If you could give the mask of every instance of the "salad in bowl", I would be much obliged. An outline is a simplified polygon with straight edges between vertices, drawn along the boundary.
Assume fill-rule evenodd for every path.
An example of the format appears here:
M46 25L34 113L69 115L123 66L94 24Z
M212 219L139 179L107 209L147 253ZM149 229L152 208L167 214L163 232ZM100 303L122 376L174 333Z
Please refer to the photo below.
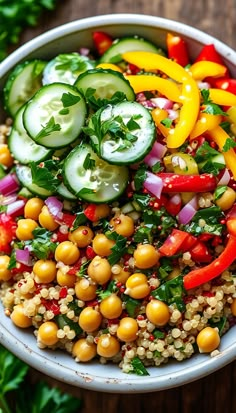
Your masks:
M184 35L176 32L173 27L165 31L162 41L145 36L138 31L118 35L106 28L90 30L89 46L85 43L71 51L63 50L49 56L41 51L35 57L28 56L13 66L4 81L3 100L6 116L1 128L0 163L1 212L0 217L0 295L8 327L31 335L38 354L66 354L74 370L88 371L89 367L100 363L107 372L121 369L122 377L158 376L161 366L185 363L204 354L210 362L221 357L222 340L235 329L236 317L236 151L236 82L230 68L212 41L204 43L194 56Z

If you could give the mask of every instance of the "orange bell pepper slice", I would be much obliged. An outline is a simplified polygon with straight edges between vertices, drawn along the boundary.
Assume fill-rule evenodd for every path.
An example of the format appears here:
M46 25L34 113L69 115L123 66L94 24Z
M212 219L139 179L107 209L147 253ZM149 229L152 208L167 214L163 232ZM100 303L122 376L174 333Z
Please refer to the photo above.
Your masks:
M226 66L222 65L221 64L209 61L199 61L195 63L189 68L189 71L192 75L193 79L200 81L210 76L211 77L220 77L225 75L227 71L227 70Z

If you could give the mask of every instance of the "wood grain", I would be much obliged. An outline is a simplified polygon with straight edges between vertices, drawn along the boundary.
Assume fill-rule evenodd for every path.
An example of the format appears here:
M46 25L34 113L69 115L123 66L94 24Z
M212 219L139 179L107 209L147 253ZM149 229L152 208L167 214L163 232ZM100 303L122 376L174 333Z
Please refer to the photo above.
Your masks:
M164 17L188 24L204 31L216 37L230 46L236 49L236 0L132 0L58 0L59 7L52 13L45 13L39 27L25 31L21 39L22 44L26 41L49 29L61 24L88 16L112 13L141 13ZM179 413L220 413L224 412L231 413L236 412L236 362L234 362L219 371L193 383L173 389L154 393L137 395L124 395L100 393L76 388L58 383L51 379L47 378L51 384L60 386L67 391L83 399L83 407L80 413L120 413L128 413L133 412L137 413L152 412Z

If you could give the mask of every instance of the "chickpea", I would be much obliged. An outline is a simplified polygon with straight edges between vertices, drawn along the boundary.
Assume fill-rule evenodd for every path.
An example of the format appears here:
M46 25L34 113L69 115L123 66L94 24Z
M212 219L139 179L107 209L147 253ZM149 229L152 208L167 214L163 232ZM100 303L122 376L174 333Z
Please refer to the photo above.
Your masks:
M135 273L130 276L126 282L126 289L125 293L129 295L131 297L135 299L141 299L149 295L150 291L150 287L148 283L148 280L145 274L141 273Z
M88 279L84 278L81 278L80 280L75 283L75 293L77 298L83 301L89 301L95 299L96 295L96 292L97 288L96 284L91 284Z
M123 237L128 237L132 236L135 230L134 223L133 219L129 216L128 215L120 214L120 215L115 217L111 219L110 223L113 227L116 232L120 235L125 236Z
M43 260L41 259L36 262L33 267L33 271L36 277L36 282L41 283L49 283L53 281L56 277L57 270L55 261L51 260Z
M233 298L233 301L231 305L231 311L234 317L235 315L236 317L236 298Z
M84 338L82 338L75 342L72 349L72 354L76 359L76 361L83 362L87 362L94 358L96 356L97 352L97 347L95 343L90 343Z
M59 222L58 224L50 213L48 207L45 205L44 205L38 217L38 220L41 226L46 229L50 231L54 231L55 230L59 227Z
M33 232L38 226L37 222L35 220L28 218L24 219L19 219L17 223L16 235L19 240L24 240L22 241L33 239L34 237Z
M56 323L52 321L48 321L46 322L45 322L39 327L38 332L38 340L43 344L47 346L51 346L56 344L59 340L58 336L57 338L58 327Z
M236 193L232 188L228 187L227 188L220 198L218 198L215 202L217 206L221 208L222 211L225 211L231 208L233 205L236 199Z
M7 145L8 144L0 144L0 164L4 165L5 167L10 168L13 164L14 160Z
M100 306L100 311L103 316L108 319L113 319L117 318L121 315L122 311L122 301L120 297L119 298L116 294L112 294L110 295L101 301Z
M77 276L75 275L71 275L67 273L65 273L59 269L58 270L56 276L57 283L61 286L65 286L70 288L74 287L75 284L77 280Z
M38 221L39 215L44 205L44 201L42 199L35 197L33 197L26 202L24 209L24 217L27 218L34 219L32 220Z
M111 248L115 245L115 241L113 240L108 239L104 234L97 234L94 238L92 244L93 249L95 252L97 254L101 256L108 256L112 253Z
M69 240L76 244L79 248L83 248L88 246L91 242L94 236L93 232L89 227L85 226L79 226L79 227L69 234L68 239L69 237Z
M136 268L137 267L141 269L145 269L150 268L154 266L158 263L160 256L160 255L153 245L149 244L139 244L134 252L133 256L134 256Z
M218 329L210 327L205 327L204 329L200 331L198 335L196 340L199 350L200 353L209 353L216 349L219 346L220 342L220 337L218 331Z
M120 346L119 342L115 337L108 334L103 334L99 337L97 345L97 353L101 356L107 358L114 357L120 350Z
M89 265L87 271L89 276L92 280L98 284L102 285L108 281L111 277L111 267L107 259L97 256L93 258L93 259Z
M0 255L0 281L7 281L11 279L12 277L11 271L8 268L10 260L10 257L7 255Z
M88 332L92 332L96 331L99 327L102 321L102 317L100 313L98 311L91 307L85 307L81 312L79 316L79 320L78 322L80 326L84 331Z
M168 306L162 301L155 299L153 299L147 304L146 309L146 314L149 321L155 325L159 327L161 327L167 324L170 318L170 314Z
M111 269L112 273L112 279L117 281L118 282L122 282L120 283L125 284L127 280L131 274L129 271L125 271L125 269L120 266L121 265L116 264L114 265L113 265Z
M60 261L64 263L66 265L71 265L75 263L79 258L80 256L80 252L78 248L75 244L70 241L62 241L57 247L55 251L55 257L56 261Z
M138 324L136 320L130 317L125 317L121 319L121 320L117 330L117 336L120 340L125 342L129 342L133 341L137 339L138 328Z
M96 204L95 216L94 221L97 221L108 216L109 216L110 212L110 207L106 204L98 204L97 206Z
M25 316L23 305L21 304L17 304L19 305L15 305L11 314L11 319L16 326L22 328L27 328L31 326L32 324L32 319L26 315Z

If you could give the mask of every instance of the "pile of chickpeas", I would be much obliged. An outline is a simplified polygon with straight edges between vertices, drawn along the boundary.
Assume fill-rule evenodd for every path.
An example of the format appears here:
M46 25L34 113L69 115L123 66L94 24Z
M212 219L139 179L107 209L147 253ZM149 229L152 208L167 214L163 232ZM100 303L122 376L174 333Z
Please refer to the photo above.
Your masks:
M1 295L6 311L15 325L21 328L27 328L33 325L36 330L36 334L39 346L56 348L65 340L71 344L69 348L76 361L87 362L97 355L108 360L121 355L124 344L134 343L140 335L140 325L139 320L140 314L149 324L150 332L156 328L161 329L168 325L172 328L176 328L174 324L170 322L174 307L149 295L151 291L159 286L160 282L156 276L147 277L144 271L156 266L160 258L160 254L153 244L138 244L127 263L123 258L117 264L111 265L108 260L115 242L100 232L95 233L93 225L82 225L70 232L68 227L56 221L42 199L34 197L26 202L24 210L24 218L17 220L16 238L23 242L34 238L33 232L38 226L53 232L57 243L57 231L61 231L67 239L57 244L54 255L46 259L39 259L34 262L31 273L20 274L14 279L11 272L8 268L10 258L7 254L0 256L0 279L3 283ZM128 239L134 235L136 223L131 216L123 214L118 208L111 210L109 206L104 204L96 206L97 222L102 218L108 218L112 230ZM61 329L56 321L52 312L46 311L41 301L41 297L57 300L61 313L68 316L74 322L78 323L83 332L80 338L76 338L76 333L67 326ZM206 326L195 334L196 342L200 351L210 353L217 349L220 343L220 336L217 328ZM135 317L127 316L125 304L122 300L120 292L142 302L141 313ZM91 248L93 255L88 265L86 275L82 277L70 273L70 269L81 259L81 264L88 260L82 253L87 247ZM110 293L107 297L99 299L98 290L111 281L115 280L119 291ZM229 303L232 315L236 317L236 300L235 295L236 285ZM69 303L76 299L81 310L78 316L69 308ZM13 288L20 290L20 295L17 302L14 296ZM32 302L36 309L30 315L27 311ZM61 297L59 292L66 287L66 294ZM41 285L41 290L36 294L36 286Z

